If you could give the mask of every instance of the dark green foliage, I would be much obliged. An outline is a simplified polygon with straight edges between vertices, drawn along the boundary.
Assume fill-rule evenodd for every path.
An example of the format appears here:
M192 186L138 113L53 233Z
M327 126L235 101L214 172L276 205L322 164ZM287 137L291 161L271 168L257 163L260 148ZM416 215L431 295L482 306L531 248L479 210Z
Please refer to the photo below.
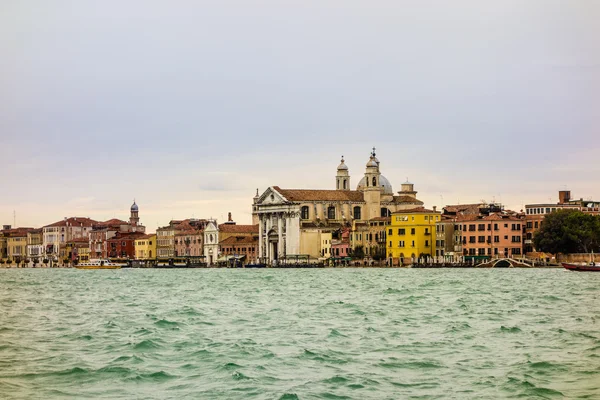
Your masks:
M364 248L362 245L357 245L352 252L352 257L356 259L362 259L365 257Z
M542 224L540 229L533 238L534 244L537 250L554 254L585 253L596 252L600 252L600 216L595 216L576 210L559 210L546 216Z

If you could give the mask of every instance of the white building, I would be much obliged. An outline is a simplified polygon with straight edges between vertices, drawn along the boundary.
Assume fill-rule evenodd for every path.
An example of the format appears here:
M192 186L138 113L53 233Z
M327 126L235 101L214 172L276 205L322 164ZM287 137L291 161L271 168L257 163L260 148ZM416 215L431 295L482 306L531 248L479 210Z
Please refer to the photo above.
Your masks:
M204 229L204 246L203 250L206 261L208 265L213 265L219 257L219 230L218 225L216 220L210 220Z

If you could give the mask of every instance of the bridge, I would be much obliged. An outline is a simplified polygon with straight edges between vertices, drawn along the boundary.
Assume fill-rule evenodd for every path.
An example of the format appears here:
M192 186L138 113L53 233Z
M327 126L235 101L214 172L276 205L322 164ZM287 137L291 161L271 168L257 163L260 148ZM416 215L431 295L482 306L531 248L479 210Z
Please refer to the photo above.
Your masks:
M493 259L487 262L482 263L476 266L480 268L530 268L534 267L530 263L520 260L509 258L501 258L499 259Z

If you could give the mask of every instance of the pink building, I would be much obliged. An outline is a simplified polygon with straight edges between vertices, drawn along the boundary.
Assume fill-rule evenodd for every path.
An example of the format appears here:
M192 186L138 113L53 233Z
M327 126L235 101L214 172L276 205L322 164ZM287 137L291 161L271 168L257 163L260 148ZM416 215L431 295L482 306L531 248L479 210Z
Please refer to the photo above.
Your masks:
M497 213L492 213L487 216L479 216L475 215L467 217L461 220L462 226L462 248L464 256L487 256L493 258L516 257L521 257L523 246L523 220L512 215Z
M337 238L332 239L331 248L331 257L336 258L342 258L350 256L350 228L343 228L341 232Z
M193 256L196 257L203 256L203 242L204 230L194 228L188 225L185 230L183 230L175 234L175 257Z

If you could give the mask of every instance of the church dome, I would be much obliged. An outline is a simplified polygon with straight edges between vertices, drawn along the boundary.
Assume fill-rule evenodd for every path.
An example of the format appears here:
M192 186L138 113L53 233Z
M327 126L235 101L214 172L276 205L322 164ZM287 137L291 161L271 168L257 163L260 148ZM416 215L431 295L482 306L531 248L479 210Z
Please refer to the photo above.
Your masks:
M347 164L346 166L345 161L343 157L343 155L341 161L340 165L337 168L338 172L340 170L345 170L347 171L348 169Z
M383 194L389 195L393 195L393 190L391 184L387 178L380 174L379 179L380 185L383 189ZM367 178L365 175L360 181L357 187L357 190L359 190L366 187L367 183Z
M133 204L131 207L131 211L134 212L138 212L138 207L136 203L135 204L135 200Z

